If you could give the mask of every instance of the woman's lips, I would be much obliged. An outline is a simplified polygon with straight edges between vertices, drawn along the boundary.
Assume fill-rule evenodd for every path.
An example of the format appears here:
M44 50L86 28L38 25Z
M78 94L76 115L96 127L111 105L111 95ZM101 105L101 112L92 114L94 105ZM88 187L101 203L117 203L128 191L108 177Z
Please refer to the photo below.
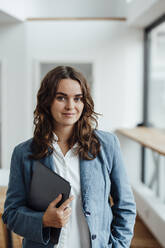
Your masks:
M63 113L64 116L71 117L75 114L72 113Z

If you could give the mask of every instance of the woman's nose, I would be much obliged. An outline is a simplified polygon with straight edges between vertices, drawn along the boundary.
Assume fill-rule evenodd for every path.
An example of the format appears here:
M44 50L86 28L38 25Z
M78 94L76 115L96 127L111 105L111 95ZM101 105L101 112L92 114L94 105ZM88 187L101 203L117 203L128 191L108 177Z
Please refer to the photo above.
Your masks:
M74 101L71 99L69 99L66 104L65 108L68 109L73 109L74 107Z

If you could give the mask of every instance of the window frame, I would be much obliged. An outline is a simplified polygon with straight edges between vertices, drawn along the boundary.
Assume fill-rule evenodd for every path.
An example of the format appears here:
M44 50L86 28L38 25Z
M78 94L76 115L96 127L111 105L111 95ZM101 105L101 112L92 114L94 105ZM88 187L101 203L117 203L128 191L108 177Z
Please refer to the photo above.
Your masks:
M144 84L143 97L143 125L147 127L149 126L148 119L148 111L147 107L149 88L149 82L150 66L150 62L149 64L150 58L150 51L151 45L150 38L150 34L152 31L154 29L160 25L164 22L165 22L165 13L157 19L144 29L144 73L143 80ZM144 146L143 148L142 146L142 159L141 176L141 180L144 184L146 181L146 176L145 159L146 155Z

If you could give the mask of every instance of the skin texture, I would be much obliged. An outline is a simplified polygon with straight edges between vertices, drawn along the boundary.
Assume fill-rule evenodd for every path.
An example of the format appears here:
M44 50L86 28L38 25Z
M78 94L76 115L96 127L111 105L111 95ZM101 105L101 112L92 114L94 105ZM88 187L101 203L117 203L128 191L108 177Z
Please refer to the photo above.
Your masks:
M81 116L84 107L82 91L80 85L76 80L68 79L61 80L57 89L56 95L53 102L51 106L51 113L54 119L55 132L59 139L58 143L64 155L65 155L69 148L68 141L72 134L74 125L78 121ZM59 228L64 227L69 220L71 213L71 209L69 206L70 202L75 198L73 196L69 197L59 208L56 208L57 203L62 199L60 194L55 200L50 203L47 209L44 214L43 219L43 227L54 227Z
M73 127L73 126L79 119L81 115L83 110L84 104L82 101L82 91L80 85L77 81L70 79L64 79L60 81L54 100L51 107L51 112L53 117L55 121L55 129L63 128L68 127Z
M45 227L49 227L62 228L68 221L71 214L71 208L69 207L69 203L73 200L73 196L69 197L59 208L56 208L57 203L61 200L62 196L61 193L55 200L50 203L43 217L43 226Z

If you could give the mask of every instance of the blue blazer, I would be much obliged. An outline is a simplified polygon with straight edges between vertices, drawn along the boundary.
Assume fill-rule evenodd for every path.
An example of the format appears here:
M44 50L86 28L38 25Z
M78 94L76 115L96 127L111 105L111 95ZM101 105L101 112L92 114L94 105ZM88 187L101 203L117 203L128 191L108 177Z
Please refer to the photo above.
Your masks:
M82 206L90 232L91 246L93 248L126 248L130 247L136 215L136 209L134 199L130 185L127 178L121 154L119 142L117 138L114 134L96 130L95 132L99 139L101 145L101 149L97 157L90 161L80 159L80 175L82 199ZM32 152L31 149L32 138L16 146L12 155L9 182L4 211L2 218L9 228L16 233L24 237L23 242L23 248L53 248L54 245L50 242L50 228L43 228L42 219L44 212L37 212L27 207L27 200L31 179L32 173L34 169L34 160L28 158ZM49 155L39 161L51 169L53 168L53 155ZM115 204L111 207L110 205L109 196L111 195Z

